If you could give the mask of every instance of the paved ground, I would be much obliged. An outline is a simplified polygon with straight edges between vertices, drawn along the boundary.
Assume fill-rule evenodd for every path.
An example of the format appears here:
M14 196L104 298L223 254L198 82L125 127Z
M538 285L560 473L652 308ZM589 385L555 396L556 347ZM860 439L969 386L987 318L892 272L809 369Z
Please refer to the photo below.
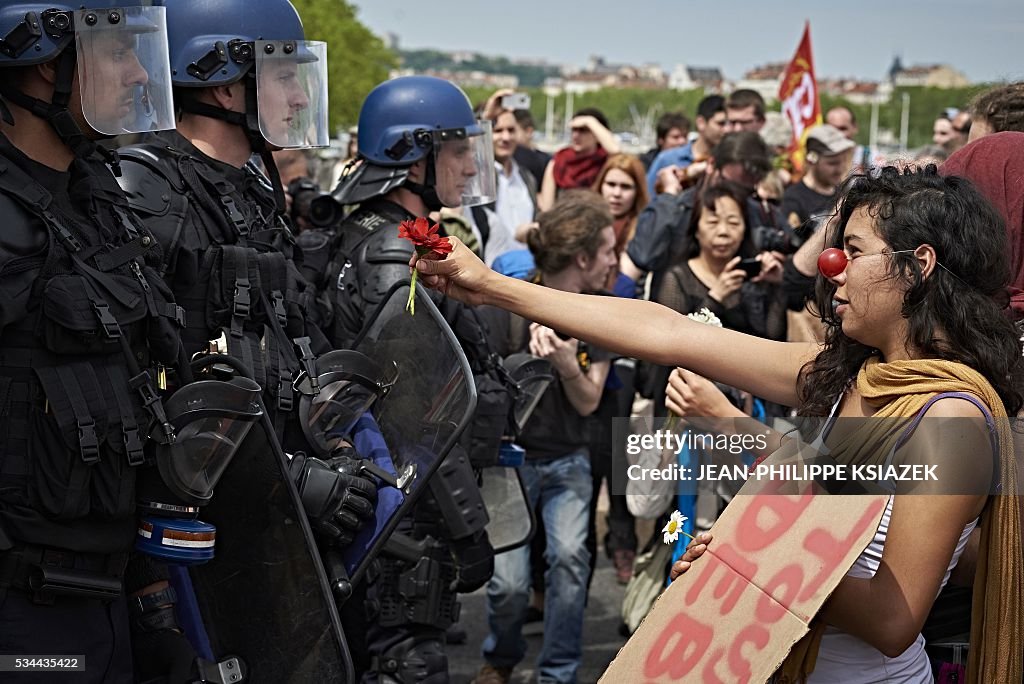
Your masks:
M585 616L583 659L579 675L580 684L596 682L625 641L618 634L623 587L617 584L610 561L602 555L599 559ZM465 645L448 647L452 684L465 684L471 680L482 663L479 646L487 632L485 609L485 589L464 597L460 626L467 631L468 640ZM512 681L518 684L533 681L535 663L542 641L542 632L539 625L526 625L528 651L523 663L517 667Z
M586 611L583 637L584 649L579 678L579 684L590 684L596 682L626 640L619 636L620 609L625 587L616 583L614 570L603 549L599 549L597 567ZM483 662L480 653L481 642L487 633L485 588L463 598L461 626L469 634L466 645L449 645L449 659L452 684L468 684ZM528 649L525 659L516 669L512 680L513 684L525 684L535 680L535 663L542 641L542 633L539 625L528 625L526 629ZM599 503L598 520L602 524L606 513ZM638 532L643 533L651 527L640 522ZM599 528L598 539L603 537L603 523Z

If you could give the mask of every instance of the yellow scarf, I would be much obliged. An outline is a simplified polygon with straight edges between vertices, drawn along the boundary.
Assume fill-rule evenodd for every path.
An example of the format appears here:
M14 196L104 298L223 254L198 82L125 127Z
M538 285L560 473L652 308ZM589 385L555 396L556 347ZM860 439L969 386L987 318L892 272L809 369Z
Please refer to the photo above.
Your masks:
M999 475L1002 486L1000 495L990 497L982 513L980 546L974 582L970 653L967 671L969 684L1020 682L1022 678L1022 638L1024 634L1023 574L1020 516L1017 499L1017 476L1013 441L1004 407L997 393L982 375L964 364L940 360L912 360L883 363L873 356L862 367L857 378L857 389L861 397L876 409L875 418L913 418L937 393L962 392L976 396L988 407L996 423L1000 449ZM892 421L867 421L868 435L861 432L834 447L832 453L844 462L867 462L883 459L898 436L892 429ZM778 682L802 682L813 669L825 624L817 619L806 636L796 644L778 671Z

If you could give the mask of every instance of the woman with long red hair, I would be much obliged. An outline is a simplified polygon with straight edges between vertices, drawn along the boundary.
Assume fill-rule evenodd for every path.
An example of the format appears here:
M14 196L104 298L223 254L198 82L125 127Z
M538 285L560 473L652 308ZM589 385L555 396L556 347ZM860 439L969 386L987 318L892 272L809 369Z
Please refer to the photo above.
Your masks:
M643 165L637 157L623 153L610 155L601 169L593 185L593 190L601 194L607 203L614 219L613 225L616 237L616 255L620 256L635 232L638 214L646 207L649 200Z

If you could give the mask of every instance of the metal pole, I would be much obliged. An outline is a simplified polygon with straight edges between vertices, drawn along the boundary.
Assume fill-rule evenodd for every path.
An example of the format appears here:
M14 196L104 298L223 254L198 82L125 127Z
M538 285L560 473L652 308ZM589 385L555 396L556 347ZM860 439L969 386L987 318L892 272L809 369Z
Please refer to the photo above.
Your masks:
M877 97L872 101L868 151L869 158L865 162L865 170L867 170L872 162L877 149L878 127L879 102Z
M570 139L570 122L573 117L574 105L574 99L572 91L567 91L566 96L566 108L564 120L564 124L563 139Z
M551 142L553 137L554 115L554 99L551 93L547 93L546 112L545 137L547 142Z
M900 134L900 152L906 152L908 148L909 114L910 98L909 93L904 92L902 96L901 133Z

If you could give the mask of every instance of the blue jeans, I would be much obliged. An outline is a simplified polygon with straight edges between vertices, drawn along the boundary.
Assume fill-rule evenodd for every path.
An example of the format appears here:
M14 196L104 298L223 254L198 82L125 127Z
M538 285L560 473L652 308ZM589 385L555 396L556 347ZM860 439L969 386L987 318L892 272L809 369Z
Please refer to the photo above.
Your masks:
M549 462L539 463L525 462L520 471L530 505L542 515L547 534L545 557L548 567L545 577L544 639L538 662L538 683L575 683L582 653L582 633L590 555L586 547L592 485L590 463L586 450L580 450ZM527 545L496 556L494 574L488 585L488 618L490 633L483 643L483 657L494 667L512 668L521 661L526 651L526 642L521 633L530 592L530 549Z

